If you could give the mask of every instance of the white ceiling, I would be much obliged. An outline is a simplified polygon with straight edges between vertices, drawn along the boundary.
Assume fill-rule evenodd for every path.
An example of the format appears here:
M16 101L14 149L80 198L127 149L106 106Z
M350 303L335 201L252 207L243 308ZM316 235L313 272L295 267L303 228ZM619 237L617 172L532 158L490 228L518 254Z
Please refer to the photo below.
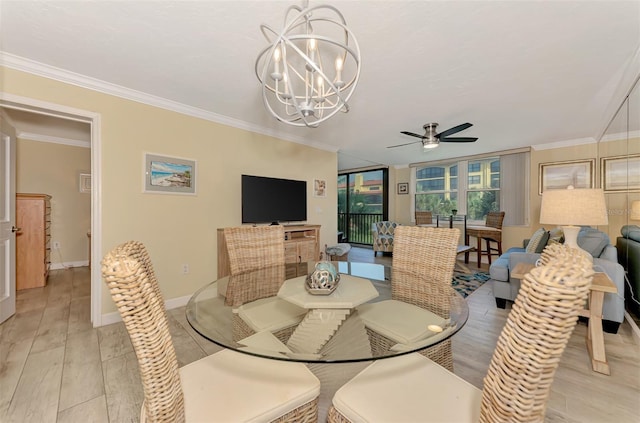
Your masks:
M258 27L263 22L279 29L287 7L300 1L0 1L0 60L7 66L30 69L62 79L173 108L232 125L339 152L339 170L379 164L397 165L555 142L593 140L599 136L621 100L620 89L629 87L628 75L640 75L637 59L640 45L640 1L368 1L326 0L341 10L360 45L362 57L361 80L350 103L351 112L334 117L316 129L292 127L278 122L265 111L254 69L255 58L266 43ZM475 144L444 144L424 154L419 143L390 150L388 146L416 140L399 133L403 130L420 133L424 123L439 122L439 132L467 121L475 126L456 135L480 138Z

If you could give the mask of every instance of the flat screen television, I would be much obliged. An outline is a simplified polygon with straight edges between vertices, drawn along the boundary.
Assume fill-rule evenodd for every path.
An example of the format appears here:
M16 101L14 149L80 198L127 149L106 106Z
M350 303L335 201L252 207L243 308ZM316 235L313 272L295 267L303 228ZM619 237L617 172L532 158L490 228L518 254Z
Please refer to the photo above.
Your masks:
M275 223L298 222L307 220L307 183L304 181L247 175L242 175L242 188L241 192L242 204L242 223Z

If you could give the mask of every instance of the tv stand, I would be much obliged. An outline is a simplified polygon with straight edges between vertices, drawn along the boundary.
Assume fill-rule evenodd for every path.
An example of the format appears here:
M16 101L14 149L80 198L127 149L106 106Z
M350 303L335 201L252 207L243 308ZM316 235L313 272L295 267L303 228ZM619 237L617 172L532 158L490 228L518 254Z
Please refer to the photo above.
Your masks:
M321 225L283 225L285 237L284 243L285 255L285 263L302 263L312 261L316 261L320 259L319 238ZM220 278L230 274L228 253L224 236L224 228L217 228L217 277Z

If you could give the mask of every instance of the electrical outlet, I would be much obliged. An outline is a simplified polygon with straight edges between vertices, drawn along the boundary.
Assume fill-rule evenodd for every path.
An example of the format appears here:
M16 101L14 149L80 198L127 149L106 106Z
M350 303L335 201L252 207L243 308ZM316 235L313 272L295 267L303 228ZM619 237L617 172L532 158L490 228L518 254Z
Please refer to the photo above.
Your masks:
M60 242L58 241L53 241L53 249L59 250L60 248Z
M182 267L182 273L186 275L187 274L189 273L189 265L187 264L183 264Z

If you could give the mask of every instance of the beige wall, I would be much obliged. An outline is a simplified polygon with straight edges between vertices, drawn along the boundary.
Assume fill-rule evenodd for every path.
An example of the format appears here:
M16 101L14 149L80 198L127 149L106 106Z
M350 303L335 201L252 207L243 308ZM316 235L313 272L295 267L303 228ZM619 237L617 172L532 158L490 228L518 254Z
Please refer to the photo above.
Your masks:
M522 246L522 241L529 238L534 231L543 226L539 224L541 197L538 193L539 175L539 168L541 163L556 162L595 158L595 186L600 187L599 157L623 155L634 153L640 153L640 139L631 139L627 145L627 140L606 142L598 144L594 143L565 147L531 151L530 180L530 205L529 226L504 226L503 231L503 250L516 246ZM608 233L613 244L620 233L621 226L626 224L628 201L640 198L640 194L636 193L629 194L623 193L618 194L606 193L606 198L609 211L609 225L598 228ZM395 185L390 188L394 194L395 205L392 218L403 224L411 224L411 195L397 195ZM412 170L408 168L395 169L395 176L398 182L409 182ZM632 145L636 147L628 147Z
M406 195L397 195L397 183L408 183L411 185L411 169L407 167L400 168L393 169L395 176L395 184L391 185L389 189L395 195L391 195L395 200L394 208L392 213L390 208L390 215L394 214L392 219L402 224L407 225L413 224L412 210L411 208L412 190L410 186L410 193Z
M51 195L51 240L60 242L60 250L51 250L51 258L52 268L60 268L64 265L69 266L87 265L89 258L89 241L87 234L91 226L91 201L90 194L79 192L79 173L90 173L91 165L91 152L89 148L85 148L51 143L32 141L18 138L16 152L16 192L21 193L41 193Z
M337 202L337 154L288 142L165 110L10 69L4 69L4 92L97 113L101 116L102 204L102 237L100 245L103 254L121 242L133 239L144 242L151 254L162 291L166 300L190 295L198 288L216 278L216 228L240 225L240 177L242 173L306 180L308 184L308 223L322 225L320 245L335 241L337 229L335 206ZM197 196L146 194L142 192L143 152L148 152L197 160ZM314 178L327 180L327 198L314 198L311 191ZM102 314L115 311L114 305L104 286L102 292ZM190 274L182 275L182 264L190 264Z

